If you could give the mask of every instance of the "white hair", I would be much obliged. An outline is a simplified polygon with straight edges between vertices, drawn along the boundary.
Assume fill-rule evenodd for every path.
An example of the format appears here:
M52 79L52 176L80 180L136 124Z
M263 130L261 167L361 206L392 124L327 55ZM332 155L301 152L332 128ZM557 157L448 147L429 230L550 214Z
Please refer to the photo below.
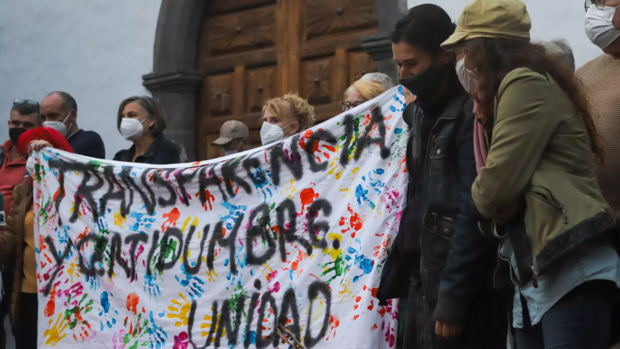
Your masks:
M374 72L376 73L368 73L362 76L359 80L364 81L364 80L371 81L375 82L381 85L386 91L395 86L392 79L386 74L378 72Z
M554 40L539 42L546 50L549 55L557 57L561 62L565 64L574 71L575 69L575 60L574 56L573 51L568 42L564 39L552 39Z

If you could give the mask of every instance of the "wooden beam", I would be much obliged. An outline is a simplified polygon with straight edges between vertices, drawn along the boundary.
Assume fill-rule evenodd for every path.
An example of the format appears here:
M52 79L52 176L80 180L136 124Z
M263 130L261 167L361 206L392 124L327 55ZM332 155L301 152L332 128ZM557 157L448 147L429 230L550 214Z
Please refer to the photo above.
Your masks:
M301 36L301 0L288 0L289 6L289 36L288 40L289 50L289 74L288 88L284 92L299 92L300 70L300 66L301 58L299 53Z
M236 67L233 74L232 89L232 108L231 106L233 117L240 118L245 110L245 102L246 104L245 95L246 90L245 81L245 66L241 65Z
M333 90L332 99L336 105L340 105L344 98L343 94L348 87L349 64L348 53L345 48L339 48L335 50L335 55L333 71L334 75L333 84Z
M278 0L276 8L277 32L276 36L277 64L277 76L274 80L276 84L274 91L276 91L275 95L283 95L288 91L290 71L289 73L289 0Z
M299 56L303 59L307 58L332 54L337 48L345 48L349 50L352 50L361 48L361 37L376 34L377 30L375 28L352 33L321 37L304 43L300 48Z
M232 71L234 67L242 65L247 66L257 66L273 64L277 59L277 53L276 49L272 47L273 48L268 48L253 50L250 52L243 52L205 59L200 63L201 71L202 72L207 75L220 73L228 71Z

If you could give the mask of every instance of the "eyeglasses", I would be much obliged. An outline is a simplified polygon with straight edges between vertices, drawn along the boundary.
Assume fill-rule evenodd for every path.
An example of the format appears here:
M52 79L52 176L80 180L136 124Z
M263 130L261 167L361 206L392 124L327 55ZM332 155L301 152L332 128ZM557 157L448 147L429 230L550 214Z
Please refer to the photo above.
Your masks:
M13 105L29 105L38 107L39 106L39 102L37 101L26 99L18 99L13 101Z
M591 5L595 5L597 9L601 10L604 9L604 8L606 4L606 0L585 0L585 1L584 5L586 13L588 11Z
M352 103L347 101L346 102L342 102L341 106L342 110L342 111L346 111L350 109L354 108L364 103L362 102L356 102Z

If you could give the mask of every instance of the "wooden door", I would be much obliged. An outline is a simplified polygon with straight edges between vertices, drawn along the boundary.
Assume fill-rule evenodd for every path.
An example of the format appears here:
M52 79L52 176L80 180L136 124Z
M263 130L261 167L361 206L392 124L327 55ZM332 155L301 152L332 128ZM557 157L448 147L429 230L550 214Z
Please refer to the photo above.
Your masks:
M253 146L260 146L261 109L265 100L290 92L297 92L314 106L318 122L339 114L344 90L364 73L376 71L376 63L365 53L360 51L361 44L360 37L377 33L377 13L374 0L210 0L202 25L199 44L198 69L204 76L197 123L198 155L200 160L221 156L219 148L210 145L218 136L221 125L226 121L234 119L244 122L250 129L250 141Z

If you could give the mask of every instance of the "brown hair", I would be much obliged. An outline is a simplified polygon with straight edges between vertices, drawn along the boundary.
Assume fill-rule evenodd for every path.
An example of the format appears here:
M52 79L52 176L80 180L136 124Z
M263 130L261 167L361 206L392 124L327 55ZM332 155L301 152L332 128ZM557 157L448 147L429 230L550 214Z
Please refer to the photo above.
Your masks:
M147 114L155 119L155 123L150 129L153 135L153 136L157 137L158 135L162 134L166 127L166 123L165 116L163 109L157 101L151 97L145 96L132 96L122 101L119 107L117 117L117 128L120 132L120 125L123 118L122 114L124 109L126 105L132 102L135 102L139 104L146 110Z
M271 99L266 101L262 110L262 115L267 109L282 120L286 119L298 121L300 126L300 131L303 131L313 126L315 120L314 117L314 108L309 104L307 100L294 93L290 93L280 97Z
M349 94L353 89L357 91L365 100L370 100L376 97L385 92L385 88L381 85L373 81L361 80L357 80L344 92L345 100Z
M477 38L465 42L462 47L469 63L473 64L478 76L478 84L473 96L479 106L478 112L479 116L484 122L493 117L495 99L500 85L506 74L517 68L524 67L537 71L547 72L566 93L575 106L578 114L582 117L585 123L590 140L591 149L597 160L603 161L605 153L602 144L602 139L598 133L590 111L589 104L582 86L571 70L556 57L547 54L545 48L541 45L519 40L492 38Z

